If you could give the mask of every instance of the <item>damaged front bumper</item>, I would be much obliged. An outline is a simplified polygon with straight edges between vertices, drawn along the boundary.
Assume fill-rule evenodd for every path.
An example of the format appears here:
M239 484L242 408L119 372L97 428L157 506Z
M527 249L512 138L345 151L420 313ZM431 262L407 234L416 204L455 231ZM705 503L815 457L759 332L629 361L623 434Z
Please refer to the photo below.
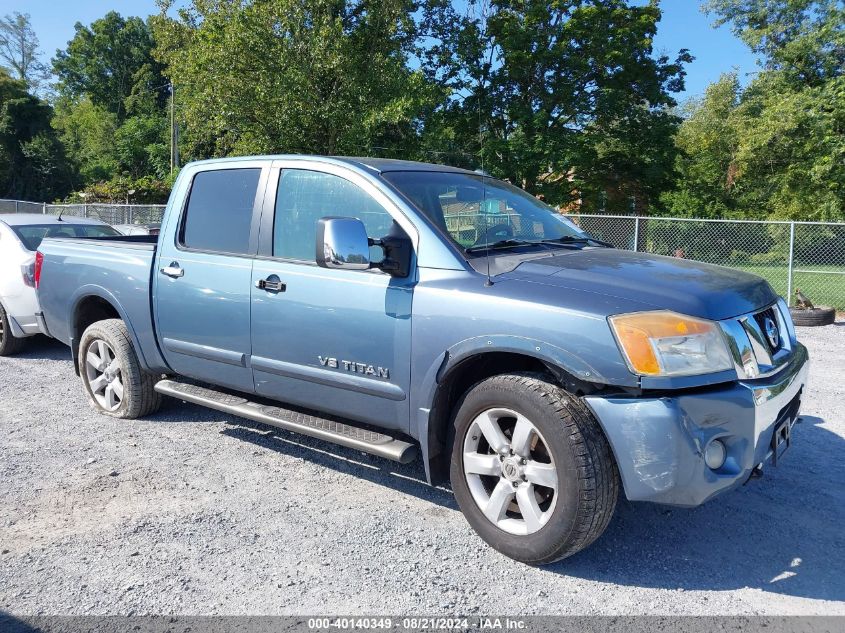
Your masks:
M778 442L772 440L776 430L785 438L796 420L808 373L809 363L806 347L797 343L789 362L773 376L664 397L609 398L590 396L583 398L599 421L612 447L628 499L681 506L697 506L718 494L744 483L751 475L755 468L778 452ZM714 440L720 440L726 449L724 464L713 470L704 461L705 448Z

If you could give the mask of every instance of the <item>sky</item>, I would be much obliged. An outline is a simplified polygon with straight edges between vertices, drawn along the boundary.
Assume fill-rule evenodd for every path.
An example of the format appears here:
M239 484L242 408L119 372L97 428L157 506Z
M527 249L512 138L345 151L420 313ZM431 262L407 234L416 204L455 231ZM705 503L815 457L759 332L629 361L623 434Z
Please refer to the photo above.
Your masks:
M686 92L678 96L679 100L701 95L709 84L717 80L722 73L736 70L743 85L750 80L757 69L755 56L726 27L712 28L713 18L700 13L698 0L662 0L663 15L655 42L655 52L668 54L672 59L682 47L688 48L696 59L687 67ZM88 24L111 10L116 10L124 16L133 15L146 16L157 11L154 0L0 0L0 16L17 11L30 14L33 26L40 41L44 61L49 61L58 48L64 48L74 33L74 25L77 21ZM639 4L647 0L633 0Z

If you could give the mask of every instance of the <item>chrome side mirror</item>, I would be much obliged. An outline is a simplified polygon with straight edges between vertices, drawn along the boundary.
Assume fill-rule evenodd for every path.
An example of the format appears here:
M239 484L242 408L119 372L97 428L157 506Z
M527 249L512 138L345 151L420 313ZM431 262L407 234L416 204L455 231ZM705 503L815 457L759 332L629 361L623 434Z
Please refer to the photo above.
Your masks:
M316 261L319 266L326 268L356 270L368 270L371 266L369 253L370 243L365 226L359 219L347 217L325 217L318 220L316 240Z

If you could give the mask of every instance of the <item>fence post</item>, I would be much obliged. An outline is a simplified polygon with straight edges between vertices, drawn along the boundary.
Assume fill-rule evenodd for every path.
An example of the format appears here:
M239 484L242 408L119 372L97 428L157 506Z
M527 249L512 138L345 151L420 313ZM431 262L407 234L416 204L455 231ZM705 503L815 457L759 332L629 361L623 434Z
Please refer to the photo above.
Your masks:
M83 217L86 218L88 217L88 207L87 203L84 203L83 206Z
M638 253L639 224L640 217L635 215L634 238L634 246L633 250Z
M42 214L46 215L47 213L47 204L48 203L44 202L42 208Z
M790 224L789 257L788 262L787 298L787 305L792 306L792 288L794 252L795 224L793 220Z
M19 201L17 200L15 200L15 213L18 213L19 211Z

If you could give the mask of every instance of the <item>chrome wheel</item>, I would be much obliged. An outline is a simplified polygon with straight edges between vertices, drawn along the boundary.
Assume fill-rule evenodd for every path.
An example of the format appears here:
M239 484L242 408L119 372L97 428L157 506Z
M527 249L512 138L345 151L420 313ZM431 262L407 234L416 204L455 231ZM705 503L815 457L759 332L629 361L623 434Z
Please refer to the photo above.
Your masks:
M104 340L96 339L89 344L85 354L85 374L88 385L97 403L106 411L116 411L121 405L124 394L124 388L121 368L111 347Z
M463 444L463 471L472 497L487 519L504 531L516 535L526 535L539 531L550 519L557 501L558 479L555 464L547 444L534 424L524 416L515 411L503 408L485 410L474 419L467 432Z

